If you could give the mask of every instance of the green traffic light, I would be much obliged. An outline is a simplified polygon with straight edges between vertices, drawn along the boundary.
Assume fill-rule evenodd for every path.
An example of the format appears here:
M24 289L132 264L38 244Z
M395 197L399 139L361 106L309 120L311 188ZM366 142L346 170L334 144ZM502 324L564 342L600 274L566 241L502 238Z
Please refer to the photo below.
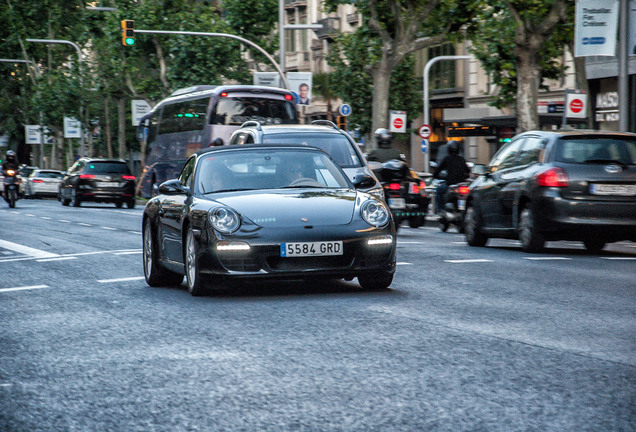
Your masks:
M135 41L135 39L130 37L125 39L126 45L130 46L134 45Z

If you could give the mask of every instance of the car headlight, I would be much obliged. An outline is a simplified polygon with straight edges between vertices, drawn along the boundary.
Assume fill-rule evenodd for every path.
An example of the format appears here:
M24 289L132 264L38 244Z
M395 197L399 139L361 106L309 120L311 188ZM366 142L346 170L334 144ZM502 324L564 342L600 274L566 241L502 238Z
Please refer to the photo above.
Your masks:
M209 215L209 219L213 228L222 233L229 234L235 231L239 228L241 221L239 215L233 210L227 207L218 207L210 211Z
M385 225L389 222L390 218L390 213L388 209L384 203L375 199L370 199L364 203L361 207L361 215L364 220L369 224L373 226L380 227Z

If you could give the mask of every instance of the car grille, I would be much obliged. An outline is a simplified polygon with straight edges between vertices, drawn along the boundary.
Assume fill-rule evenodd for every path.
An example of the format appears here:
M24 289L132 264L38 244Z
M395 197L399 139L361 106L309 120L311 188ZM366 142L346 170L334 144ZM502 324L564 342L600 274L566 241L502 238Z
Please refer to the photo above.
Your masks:
M272 256L267 258L267 263L272 270L305 270L320 269L345 268L351 265L352 258L346 255L340 256L310 257L283 258L285 257Z
M225 257L220 259L221 263L227 270L231 271L254 272L260 270L260 266L255 258L249 258L239 257L233 258Z

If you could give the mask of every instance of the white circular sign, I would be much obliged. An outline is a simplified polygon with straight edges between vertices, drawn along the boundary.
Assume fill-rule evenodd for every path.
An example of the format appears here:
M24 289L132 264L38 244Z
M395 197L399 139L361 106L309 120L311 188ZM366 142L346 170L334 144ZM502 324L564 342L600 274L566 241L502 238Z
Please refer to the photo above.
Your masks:
M423 139L425 140L429 138L432 132L432 129L430 125L424 124L418 129L419 136Z

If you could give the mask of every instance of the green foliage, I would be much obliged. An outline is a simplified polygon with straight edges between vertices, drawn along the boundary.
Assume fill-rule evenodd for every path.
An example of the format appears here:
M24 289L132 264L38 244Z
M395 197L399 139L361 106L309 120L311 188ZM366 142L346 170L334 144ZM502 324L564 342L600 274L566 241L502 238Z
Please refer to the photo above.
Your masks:
M478 14L468 30L468 36L472 43L469 49L480 61L482 66L491 77L493 83L499 87L499 91L492 105L500 108L506 106L514 105L516 99L517 83L517 63L515 57L515 30L517 26L506 0L481 0ZM559 25L542 46L538 57L541 70L542 88L546 88L542 81L549 79L557 79L563 76L566 68L558 61L562 55L564 47L573 36L573 21ZM511 2L519 11L522 19L527 22L529 26L537 26L545 17L554 0L516 0Z

